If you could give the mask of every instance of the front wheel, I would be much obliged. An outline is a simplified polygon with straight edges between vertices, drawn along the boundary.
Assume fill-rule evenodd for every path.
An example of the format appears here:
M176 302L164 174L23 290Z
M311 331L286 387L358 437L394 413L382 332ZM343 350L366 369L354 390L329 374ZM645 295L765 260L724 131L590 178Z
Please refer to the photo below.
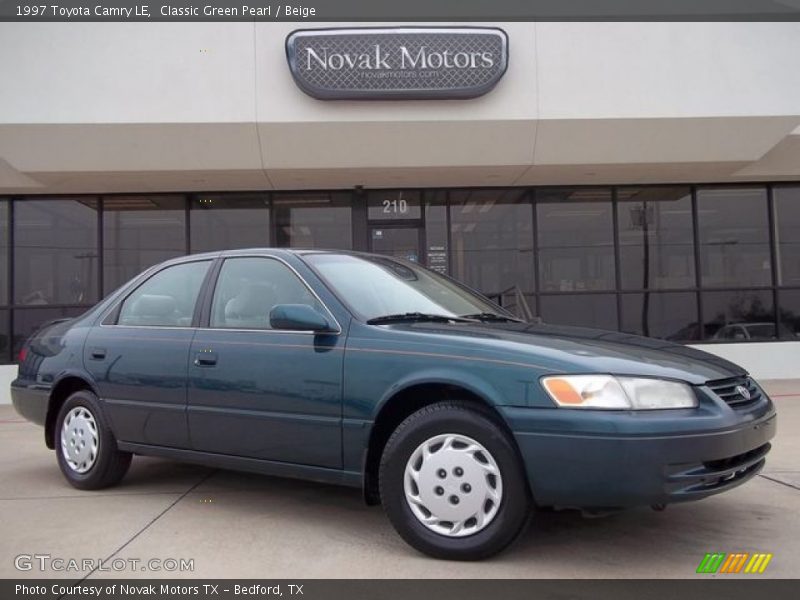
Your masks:
M388 441L382 457L379 476L381 500L390 520L398 532L411 546L433 557L448 559L471 560L486 558L503 550L521 533L530 516L531 502L525 474L512 441L491 415L466 402L440 402L421 409L401 423Z
M56 423L55 438L58 463L63 474L70 484L79 489L91 490L113 486L121 480L130 466L132 455L119 450L113 435L100 410L97 397L89 391L81 390L70 395L61 407Z

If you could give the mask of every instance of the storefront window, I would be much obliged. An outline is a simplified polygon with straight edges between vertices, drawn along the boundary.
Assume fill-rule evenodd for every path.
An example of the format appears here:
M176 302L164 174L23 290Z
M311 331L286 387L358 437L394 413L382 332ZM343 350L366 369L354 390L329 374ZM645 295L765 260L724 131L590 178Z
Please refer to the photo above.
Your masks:
M9 223L8 219L9 203L6 199L0 199L0 305L5 305L9 303L8 294L8 233ZM0 360L2 360L2 354L0 349Z
M611 189L594 189L578 188L572 189L540 190L536 192L540 283L542 291L557 291L568 292L592 290L612 290L616 287L615 276Z
M690 288L696 286L691 194L689 187L643 187L639 188L620 188L617 192L618 204L617 217L620 252L620 275L623 289L665 289Z
M679 292L657 293L644 293L624 294L620 296L622 321L620 329L625 332L679 342L688 341L696 341L702 339L699 325L696 292Z
M12 345L9 327L9 311L4 309L0 311L0 364L11 362L16 358L11 354L12 349Z
M777 284L784 286L800 286L800 186L776 186L773 191L775 220L775 236L777 271Z
M276 194L273 198L273 212L276 223L277 246L293 248L337 249L352 249L352 210L350 202L350 194L340 193L336 194L326 193L302 193L300 194Z
M17 357L20 350L26 339L38 330L44 323L56 319L76 317L84 313L88 307L61 307L57 308L41 307L35 308L15 309L13 313L13 357Z
M149 267L165 260L186 254L185 229L185 199L181 196L114 196L103 200L104 292L108 293Z
M703 287L737 287L771 285L772 281L771 272L766 188L760 187L731 187L727 188L701 188L697 193L698 227L699 231L702 283Z
M534 279L532 209L526 191L521 189L494 190L458 190L450 193L450 214L452 265L454 277L498 302L504 297L517 297L515 312L520 316L533 317L532 301L535 286Z
M426 193L425 216L425 247L426 267L445 275L449 274L449 251L447 217L447 191Z
M231 194L220 195L204 194L192 199L190 216L191 248L192 253L242 248L265 247L270 246L270 213L268 196L264 194L247 195Z
M778 298L780 309L780 317L779 336L783 339L800 340L800 289L792 290L778 290Z
M370 250L415 261L460 280L526 320L540 315L546 322L616 330L680 342L800 340L800 183L772 185L772 232L767 185L698 186L694 200L687 185L628 186L601 188L370 190L366 192L278 192L193 194L188 204L186 196L174 194L0 199L0 362L10 360L22 341L46 320L75 315L149 266L186 253L266 246ZM98 250L102 231L102 257Z
M552 324L570 325L610 330L618 330L616 296L612 294L590 294L567 294L543 295L540 299L540 310L542 319L547 323Z
M15 304L24 305L77 304L96 302L98 294L98 259L97 237L98 223L96 198L89 197L77 199L35 199L16 201L14 208L14 267L15 281L14 288Z
M777 339L772 291L743 291L707 292L703 294L703 310L706 327L706 336L712 341L767 341Z

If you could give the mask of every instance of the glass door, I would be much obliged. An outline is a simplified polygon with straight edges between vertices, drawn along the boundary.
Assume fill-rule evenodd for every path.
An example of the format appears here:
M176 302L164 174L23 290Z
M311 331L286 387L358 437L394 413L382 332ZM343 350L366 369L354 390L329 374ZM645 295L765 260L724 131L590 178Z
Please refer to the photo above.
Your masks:
M424 230L422 210L422 196L420 190L376 190L368 193L369 248L371 252L408 260L424 264Z
M420 236L422 231L420 227L407 226L397 227L371 226L370 231L370 252L381 254L416 262L421 262L420 249Z

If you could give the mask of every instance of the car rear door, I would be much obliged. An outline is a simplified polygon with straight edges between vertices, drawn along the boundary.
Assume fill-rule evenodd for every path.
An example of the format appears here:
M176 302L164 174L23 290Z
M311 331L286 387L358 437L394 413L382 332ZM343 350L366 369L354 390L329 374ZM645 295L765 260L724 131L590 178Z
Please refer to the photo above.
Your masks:
M93 327L84 346L84 365L93 377L106 412L118 441L182 448L189 448L188 428L186 414L186 382L190 344L195 333L195 315L199 295L213 261L201 260L171 265L153 274L121 300L102 322Z
M190 348L188 417L193 448L202 451L307 465L341 468L341 407L344 336L340 333L320 333L271 329L269 321L270 310L278 304L308 304L326 316L333 324L337 321L311 288L288 263L275 256L230 256L222 263L208 307L208 327L199 327Z

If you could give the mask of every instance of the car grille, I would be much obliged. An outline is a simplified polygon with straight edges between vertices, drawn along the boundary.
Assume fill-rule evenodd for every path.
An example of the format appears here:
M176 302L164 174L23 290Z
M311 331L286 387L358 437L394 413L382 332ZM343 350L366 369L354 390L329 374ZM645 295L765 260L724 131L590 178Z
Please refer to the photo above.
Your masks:
M772 446L767 443L745 453L717 460L706 461L700 464L684 464L667 466L668 487L672 495L690 497L700 495L705 495L711 491L720 491L737 485L749 479L759 472L764 466L766 457Z
M736 408L747 406L756 403L761 399L762 395L755 383L750 377L738 377L728 379L711 381L706 384L713 392L730 406Z

